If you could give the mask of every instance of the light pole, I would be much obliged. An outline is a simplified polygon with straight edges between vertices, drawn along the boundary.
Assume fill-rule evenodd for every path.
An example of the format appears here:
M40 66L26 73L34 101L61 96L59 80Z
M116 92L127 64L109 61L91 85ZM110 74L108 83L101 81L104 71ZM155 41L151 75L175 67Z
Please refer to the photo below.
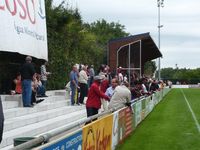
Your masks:
M157 0L158 12L158 47L160 51L160 28L161 28L164 26L160 24L160 7L164 7L164 0ZM161 58L159 58L158 61L158 80L162 79L161 78L160 72L161 66Z

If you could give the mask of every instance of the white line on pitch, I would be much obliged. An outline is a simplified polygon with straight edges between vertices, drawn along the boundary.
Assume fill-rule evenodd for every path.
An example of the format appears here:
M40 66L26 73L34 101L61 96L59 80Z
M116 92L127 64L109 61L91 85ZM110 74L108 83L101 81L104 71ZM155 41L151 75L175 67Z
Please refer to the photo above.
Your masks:
M181 91L187 104L190 111L194 120L199 133L200 133L200 126L198 121L189 103L182 89L181 90Z

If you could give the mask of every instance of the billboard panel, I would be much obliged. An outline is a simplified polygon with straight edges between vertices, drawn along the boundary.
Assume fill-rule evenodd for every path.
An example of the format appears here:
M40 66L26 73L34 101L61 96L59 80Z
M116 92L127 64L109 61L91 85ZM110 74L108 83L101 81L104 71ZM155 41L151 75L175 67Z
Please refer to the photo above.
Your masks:
M42 146L45 147L40 149L43 150L81 150L82 148L82 131L78 131L80 132L77 132L67 137L60 139L62 140L57 140L56 142L47 144L47 146Z
M113 113L113 122L112 137L112 150L114 150L116 146L118 143L118 126L119 114L118 116L119 112L120 111L117 111Z
M3 0L1 1L0 2L0 16L1 20L0 27L0 51L13 52L17 52L21 54L34 56L34 57L42 59L48 59L47 44L46 18L45 13L45 5L44 0L8 0Z
M105 117L87 125L83 128L83 138L82 149L85 150L90 150L88 149L95 150L111 150L112 148L112 137L113 119L113 114L110 115Z
M129 135L130 135L133 130L133 123L132 118L133 120L132 115L133 115L132 113L132 109L129 107L127 107L119 111L118 118L119 116L118 125L118 134L119 142L121 142Z
M135 114L135 128L142 120L142 115L141 117L142 107L142 103L143 102L139 101L137 102L136 102L134 106Z

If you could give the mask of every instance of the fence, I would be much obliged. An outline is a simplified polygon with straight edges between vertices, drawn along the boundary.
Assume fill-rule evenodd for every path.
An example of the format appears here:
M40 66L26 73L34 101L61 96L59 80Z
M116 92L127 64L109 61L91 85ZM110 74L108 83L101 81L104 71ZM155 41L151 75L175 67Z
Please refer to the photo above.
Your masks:
M41 146L34 149L35 150L70 150L74 149L79 150L98 150L102 149L107 150L114 150L117 145L126 139L136 128L142 121L154 108L163 98L170 90L169 88L165 88L158 92L157 92L150 96L141 98L136 101L132 101L131 107L117 108L113 109L91 117L80 121L72 125L66 127L53 133L46 134L35 139L20 145L11 150L20 150L27 149L31 147L40 143L47 142L47 143ZM80 129L72 133L51 142L48 142L50 138L78 126L80 126ZM98 117L99 119L91 123L82 127L81 127L84 123Z

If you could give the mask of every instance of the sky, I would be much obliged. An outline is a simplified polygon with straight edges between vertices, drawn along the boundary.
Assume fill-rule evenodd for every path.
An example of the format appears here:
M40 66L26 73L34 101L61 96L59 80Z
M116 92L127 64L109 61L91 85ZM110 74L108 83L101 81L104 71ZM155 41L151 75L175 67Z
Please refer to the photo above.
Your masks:
M161 68L171 67L175 68L177 64L178 68L192 68L190 69L200 68L200 8L200 0L164 0L164 7L160 8L161 13L160 17L162 26L160 34L161 34L160 43L161 43L160 50L163 55L163 58L161 58ZM108 22L117 22L125 26L127 32L132 35L144 33L149 32L157 46L158 44L158 13L157 0L66 0L70 7L78 8L80 12L84 22L90 23L100 19L104 19ZM54 0L55 5L59 4L63 0Z

